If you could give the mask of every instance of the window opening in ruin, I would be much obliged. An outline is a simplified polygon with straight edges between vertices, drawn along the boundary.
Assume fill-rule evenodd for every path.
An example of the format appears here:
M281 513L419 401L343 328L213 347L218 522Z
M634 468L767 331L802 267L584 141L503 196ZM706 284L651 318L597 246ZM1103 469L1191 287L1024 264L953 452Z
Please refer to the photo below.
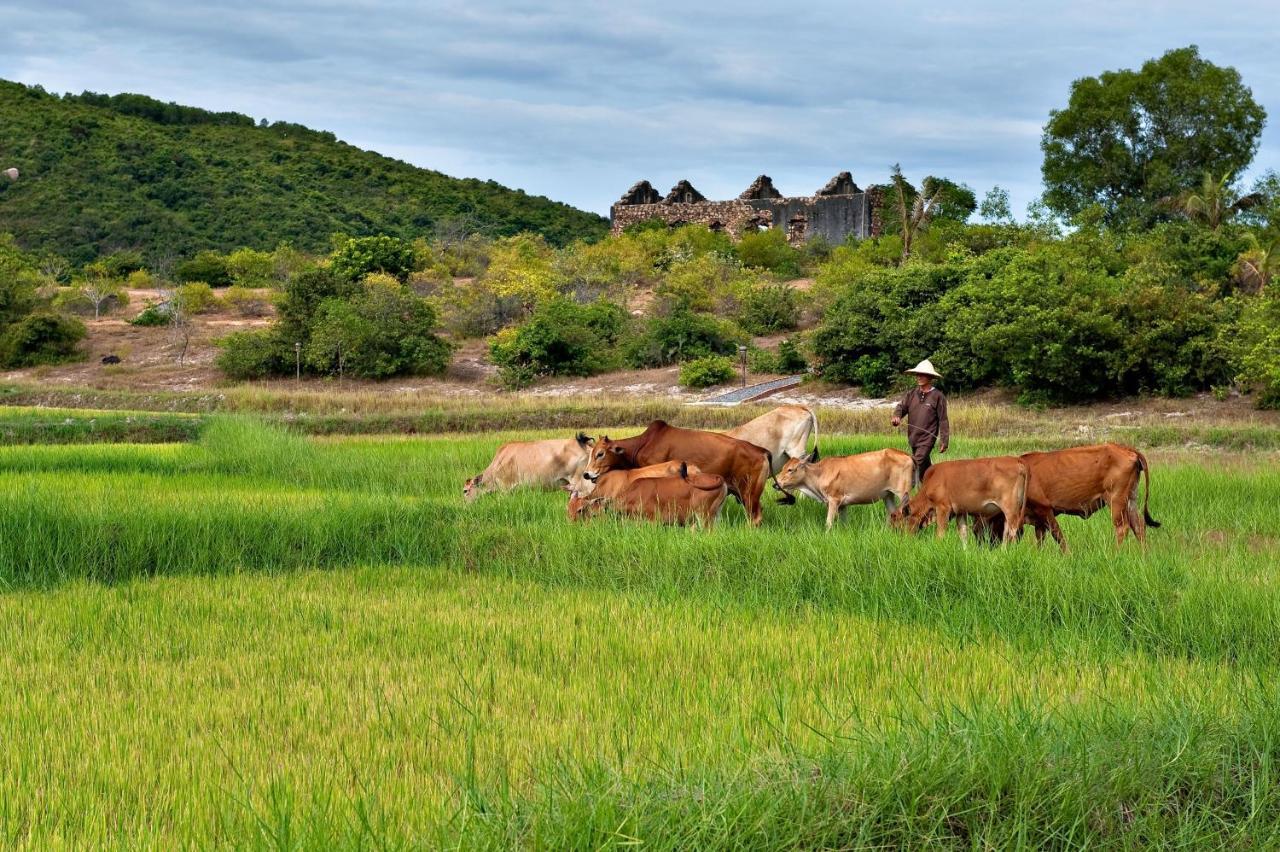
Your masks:
M807 217L803 214L798 214L789 219L788 226L787 237L789 242L793 243L803 243L806 237L807 223Z

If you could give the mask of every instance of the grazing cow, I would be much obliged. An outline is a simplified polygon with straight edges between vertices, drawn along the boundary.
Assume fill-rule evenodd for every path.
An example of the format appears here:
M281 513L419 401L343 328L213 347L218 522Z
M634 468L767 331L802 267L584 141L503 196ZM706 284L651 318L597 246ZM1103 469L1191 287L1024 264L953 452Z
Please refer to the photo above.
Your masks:
M709 530L718 517L728 493L727 483L722 476L702 473L691 473L685 464L681 463L675 475L648 476L633 479L615 495L583 497L575 494L571 500L570 517L576 519L597 514L607 508L626 516L644 518L665 523L684 525L696 520Z
M507 443L501 446L488 466L483 472L467 480L463 490L464 497L469 503L485 492L510 490L522 486L533 486L545 488L561 488L572 485L580 476L587 463L590 450L595 440L579 432L576 438Z
M790 459L777 475L777 487L781 490L793 490L827 505L826 527L829 531L845 506L869 504L882 499L888 513L892 513L900 502L907 498L913 482L915 466L912 456L895 449L886 449L841 457L831 457L818 461L816 448L808 457Z
M818 429L816 417L811 409L799 405L783 405L725 433L731 436L763 448L771 453L771 474L776 476L789 460L805 458L809 453L808 446L809 436L813 436L815 456L818 451ZM795 503L795 496L783 488L778 488L783 494L778 503L788 505Z
M770 452L753 444L719 433L673 427L661 420L654 420L641 435L612 442L606 435L595 442L583 477L592 481L610 470L635 468L668 461L685 461L698 467L705 473L723 477L731 494L743 504L752 525L758 525L762 520L761 496L771 471Z
M1117 545L1122 543L1128 530L1132 530L1137 539L1145 544L1146 527L1158 528L1160 524L1149 513L1149 464L1143 454L1134 448L1112 443L1033 453L1020 456L1030 473L1023 524L1033 524L1038 542L1043 542L1046 532L1050 532L1064 553L1068 548L1055 515L1064 514L1087 518L1104 506L1110 507ZM1137 501L1140 479L1145 474L1148 482L1140 514ZM992 535L1000 534L999 519L993 519Z
M937 538L944 537L951 515L958 516L962 541L968 538L968 519L975 516L986 518L999 514L1007 521L1003 535L1004 544L1013 539L1022 522L1029 477L1028 466L1016 457L997 457L938 463L928 470L919 489L893 513L892 522L916 533L933 515L937 528Z
M567 514L571 521L579 520L587 513L593 499L616 497L633 482L639 479L668 476L678 476L683 468L690 475L700 474L701 470L695 465L687 465L683 462L672 461L630 470L614 470L604 474L594 481L581 476L572 492L568 503Z

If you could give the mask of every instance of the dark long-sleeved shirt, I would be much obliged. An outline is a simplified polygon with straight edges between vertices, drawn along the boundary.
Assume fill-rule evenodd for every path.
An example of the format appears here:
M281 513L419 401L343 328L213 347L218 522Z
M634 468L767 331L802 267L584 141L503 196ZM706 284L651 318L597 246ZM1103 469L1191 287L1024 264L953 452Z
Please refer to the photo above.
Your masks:
M932 388L926 393L922 394L919 388L912 388L894 408L895 417L908 419L908 442L914 446L933 442L935 438L945 447L949 442L949 424L946 398L938 389Z

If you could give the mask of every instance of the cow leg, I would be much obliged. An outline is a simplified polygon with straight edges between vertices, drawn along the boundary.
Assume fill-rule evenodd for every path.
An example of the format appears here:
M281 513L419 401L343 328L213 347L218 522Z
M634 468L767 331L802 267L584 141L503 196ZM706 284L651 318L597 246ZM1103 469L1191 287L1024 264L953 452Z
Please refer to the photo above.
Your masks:
M885 506L888 520L901 502L893 492L887 492L881 497Z
M950 517L950 507L938 506L935 510L936 538L941 539L945 537Z
M968 516L963 514L958 517L958 529L960 538L963 546L967 549L969 534L969 529Z
M1122 545L1128 528L1127 505L1123 500L1113 500L1111 503L1111 511L1117 547Z
M1064 536L1053 512L1049 512L1045 519L1050 532L1055 540L1058 544L1063 555L1068 552L1068 547Z
M1142 513L1138 510L1137 496L1137 477L1135 476L1134 487L1129 496L1126 508L1128 519L1128 525L1144 549L1146 544L1146 525Z

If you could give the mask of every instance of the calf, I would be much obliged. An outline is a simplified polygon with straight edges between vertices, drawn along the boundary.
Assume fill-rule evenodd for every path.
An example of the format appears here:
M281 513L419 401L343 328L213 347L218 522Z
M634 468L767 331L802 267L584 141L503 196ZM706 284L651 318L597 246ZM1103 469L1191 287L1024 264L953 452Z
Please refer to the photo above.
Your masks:
M894 512L892 522L912 532L918 531L933 515L937 528L937 538L944 537L951 515L959 516L961 538L967 541L969 516L990 518L998 514L1004 517L1003 543L1013 539L1022 522L1029 477L1027 465L1013 456L937 463L928 470L918 491Z
M665 462L629 470L615 470L606 472L593 481L584 476L579 479L571 494L567 510L569 519L575 521L587 514L592 500L615 498L632 483L640 479L669 476L679 476L682 468L690 475L700 474L701 470L695 465L687 465L683 462Z
M855 455L818 460L816 450L808 456L789 460L778 474L775 487L784 491L793 490L827 505L826 529L831 530L837 517L846 506L869 504L882 499L889 514L908 496L914 476L914 461L910 455L895 449L885 449Z
M681 525L697 520L707 528L711 528L718 517L728 492L727 484L722 476L708 474L690 474L684 464L675 476L654 476L639 478L629 483L615 496L585 498L575 494L571 501L571 517L579 518L593 516L608 507L622 515Z
M574 439L561 439L508 443L501 446L488 466L483 472L467 480L463 490L464 499L470 503L484 492L509 490L522 486L557 488L573 485L580 476L588 461L590 449L595 440L580 432Z

